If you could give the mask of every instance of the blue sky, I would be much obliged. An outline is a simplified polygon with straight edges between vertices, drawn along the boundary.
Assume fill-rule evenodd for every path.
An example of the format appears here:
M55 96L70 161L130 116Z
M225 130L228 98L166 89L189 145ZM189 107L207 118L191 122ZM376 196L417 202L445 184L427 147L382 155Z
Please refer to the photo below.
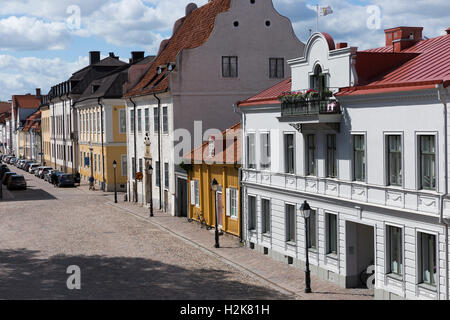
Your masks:
M36 87L41 87L44 93L53 85L68 78L70 74L86 65L88 52L92 50L100 50L104 56L113 51L124 60L129 58L131 51L145 50L147 54L155 54L161 40L170 37L173 24L176 20L184 15L184 8L190 1L202 6L207 0L35 0L0 0L0 100L10 99L11 95L33 92ZM448 26L448 12L450 12L450 2L446 0L347 0L310 1L306 0L272 0L276 9L291 20L295 31L301 41L306 42L311 28L315 32L316 16L314 9L317 3L321 6L331 6L334 13L320 19L320 30L330 33L337 42L346 42L361 49L382 46L384 39L384 29L402 25L424 26L424 36L433 37L443 34ZM379 15L379 21L373 15Z

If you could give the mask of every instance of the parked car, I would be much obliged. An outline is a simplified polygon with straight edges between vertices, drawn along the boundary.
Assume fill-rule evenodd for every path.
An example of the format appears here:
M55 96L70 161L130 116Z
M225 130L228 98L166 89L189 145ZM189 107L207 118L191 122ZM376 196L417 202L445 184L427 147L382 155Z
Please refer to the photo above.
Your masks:
M46 171L44 175L44 181L51 182L51 174L55 171L52 169L47 171Z
M26 178L22 175L13 175L9 177L7 185L7 189L10 190L25 190L27 189L27 185L25 179Z
M16 163L17 158L13 157L10 158L8 163L12 165L14 165L15 161Z
M29 170L30 165L34 164L34 162L33 162L27 162L24 167L24 169L27 173Z
M7 167L1 167L0 170L0 178L1 180L6 172L10 172L10 169Z
M57 186L60 187L75 187L75 179L74 181L73 175L69 174L60 174L62 175L58 175L58 181Z
M15 175L17 174L13 172L8 171L10 172L7 172L4 174L2 179L1 182L3 185L7 185L8 179L10 176Z
M24 162L23 163L20 168L23 170L25 170L26 166L29 164L33 164L34 162L35 161L30 161L28 160Z
M40 164L34 163L32 164L30 164L28 171L29 173L34 174L34 172L38 167L39 169Z
M41 169L39 171L37 176L42 179L44 179L45 173L46 173L50 170L52 170L52 168L50 167L41 167Z
M33 174L37 177L39 176L39 172L44 168L42 166L38 166L40 167L35 168Z

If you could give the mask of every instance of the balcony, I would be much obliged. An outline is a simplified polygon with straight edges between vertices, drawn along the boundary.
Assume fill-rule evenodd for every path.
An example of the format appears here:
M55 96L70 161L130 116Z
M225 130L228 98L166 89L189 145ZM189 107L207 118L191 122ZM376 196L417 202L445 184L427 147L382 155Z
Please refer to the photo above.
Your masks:
M281 117L277 119L281 122L288 122L300 132L309 128L314 129L320 128L327 129L331 129L336 131L340 131L340 124L342 117L341 109L339 103L334 99L309 99L293 101L283 101L281 105Z

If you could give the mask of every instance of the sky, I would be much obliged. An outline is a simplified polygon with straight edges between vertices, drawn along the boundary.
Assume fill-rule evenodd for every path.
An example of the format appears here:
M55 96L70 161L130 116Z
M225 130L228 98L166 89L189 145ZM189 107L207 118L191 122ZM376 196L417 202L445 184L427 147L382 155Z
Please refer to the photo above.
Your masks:
M161 40L171 37L174 22L184 15L185 6L192 1L201 6L208 0L0 0L0 100L10 100L13 94L35 93L35 88L42 88L42 93L47 93L51 86L67 80L71 74L87 65L89 51L101 51L103 57L113 52L127 62L131 51L146 51L146 55L156 54ZM384 42L384 29L400 26L424 26L424 36L430 38L444 34L449 25L450 0L314 0L273 0L274 7L279 12L290 19L297 37L306 44L310 34L316 30L316 5L332 8L333 13L319 18L319 31L330 33L336 42L345 42L362 50L382 46Z

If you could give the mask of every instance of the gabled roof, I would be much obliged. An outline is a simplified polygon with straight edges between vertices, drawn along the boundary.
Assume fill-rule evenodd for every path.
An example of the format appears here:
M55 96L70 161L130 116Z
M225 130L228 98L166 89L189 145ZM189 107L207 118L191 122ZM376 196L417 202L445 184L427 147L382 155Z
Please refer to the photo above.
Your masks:
M41 112L42 111L38 110L27 118L25 122L25 124L22 130L23 131L27 132L31 129L38 130L40 129L41 116Z
M11 110L11 103L7 102L0 102L0 114L1 114L5 112L10 112Z
M209 157L209 142L204 143L190 152L183 156L183 158L192 161L199 161L211 163L226 164L241 164L241 124L239 123L227 129L222 132L221 135L215 136L215 150L217 151L213 157ZM227 138L225 147L223 146L225 138L226 140Z
M450 79L450 35L445 35L431 39L423 40L409 48L402 51L398 54L411 54L411 58L400 65L386 72L380 74L370 82L362 86L351 87L341 89L337 96L366 94L371 93L378 93L396 91L402 91L432 88L437 84L443 83L448 86ZM392 46L367 50L365 52L385 53L392 52Z
M30 109L34 109L39 107L40 103L40 99L33 95L29 94L25 95L13 95L12 98L13 104L16 110L18 108Z
M278 97L284 92L291 91L291 87L292 83L291 78L286 79L281 82L270 88L265 90L258 94L244 101L238 102L238 106L241 107L257 105L261 105L278 104L280 103Z
M176 61L176 57L182 50L187 49L195 48L200 46L207 41L214 27L215 19L218 14L229 10L231 0L214 0L192 11L184 20L178 29L169 40L166 46L158 55L145 75L138 84L123 96L129 97L149 94L169 90L169 85L168 76L165 71L158 75L158 67L163 66Z

